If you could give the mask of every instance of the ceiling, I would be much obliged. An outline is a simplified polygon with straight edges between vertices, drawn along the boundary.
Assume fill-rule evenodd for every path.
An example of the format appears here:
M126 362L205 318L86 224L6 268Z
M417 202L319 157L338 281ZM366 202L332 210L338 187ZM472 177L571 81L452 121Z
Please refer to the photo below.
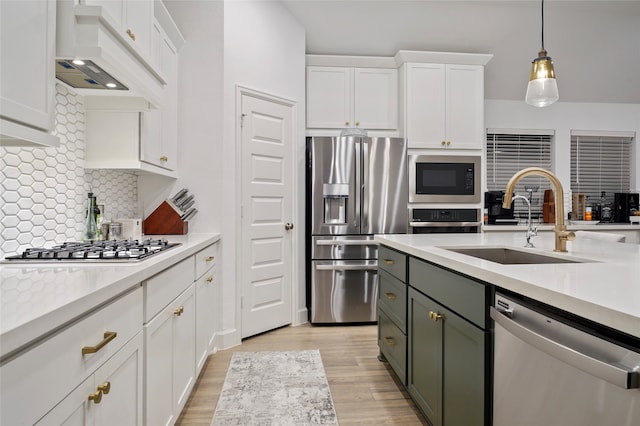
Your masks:
M523 100L532 62L541 48L541 5L539 1L519 0L488 1L482 0L283 0L284 5L306 30L306 50L308 54L327 54L369 56L393 56L399 50L443 51L473 53L489 53L494 55L485 70L485 99ZM547 0L544 5L544 45L554 62L561 102L625 103L640 104L640 0Z

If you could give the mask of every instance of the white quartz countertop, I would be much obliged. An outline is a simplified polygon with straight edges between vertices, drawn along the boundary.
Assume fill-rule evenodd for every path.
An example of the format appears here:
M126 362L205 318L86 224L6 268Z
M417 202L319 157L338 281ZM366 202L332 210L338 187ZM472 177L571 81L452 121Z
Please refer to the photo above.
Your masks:
M640 338L640 245L604 242L578 238L568 243L568 253L554 253L554 233L545 233L533 238L534 248L524 249L524 232L474 234L436 234L376 235L375 240L387 246L439 265L556 307L631 335ZM450 251L443 247L509 247L554 256L582 259L584 263L532 264L504 265Z
M181 245L138 262L120 263L38 263L0 264L0 359L35 340L44 336L71 321L139 285L143 281L219 240L220 234L191 234L183 236L158 236L172 242L179 242Z

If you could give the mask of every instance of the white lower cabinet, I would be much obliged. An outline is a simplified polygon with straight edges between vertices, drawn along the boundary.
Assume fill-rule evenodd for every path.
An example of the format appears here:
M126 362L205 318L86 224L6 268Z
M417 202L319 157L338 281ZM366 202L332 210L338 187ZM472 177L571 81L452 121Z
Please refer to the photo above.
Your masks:
M123 424L130 425L142 425L142 413L143 346L142 337L142 288L138 288L82 318L28 350L5 362L0 368L0 425L60 424L105 425ZM96 395L92 400L89 395Z
M45 425L94 425L98 426L123 425L142 425L143 333L139 332L131 341L87 379L62 401L56 407L37 423L38 426Z
M146 413L145 424L150 425L162 425L173 424L179 415L187 400L195 381L195 299L194 286L192 283L187 289L144 326L145 332L145 381Z
M196 375L201 371L208 356L214 347L214 343L215 333L217 326L216 320L218 312L216 302L220 300L221 295L220 292L221 288L217 274L218 250L218 244L216 243L196 254L196 276L197 280L195 285L196 301Z

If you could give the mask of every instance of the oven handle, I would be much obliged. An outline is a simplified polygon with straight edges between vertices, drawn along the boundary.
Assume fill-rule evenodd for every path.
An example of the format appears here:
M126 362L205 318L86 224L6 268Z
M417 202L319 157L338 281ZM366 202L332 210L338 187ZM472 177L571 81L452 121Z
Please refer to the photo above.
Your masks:
M466 226L481 226L482 222L427 222L419 221L417 222L411 222L408 224L412 227L446 227L459 226L457 227Z
M318 246L361 246L374 245L378 247L379 243L373 240L344 240L316 240L315 244Z
M353 271L364 270L377 271L379 267L375 264L371 265L316 265L315 268L316 270L331 271Z
M607 363L575 350L529 329L509 318L494 307L490 307L490 315L493 320L513 335L524 341L526 343L550 355L563 362L592 375L624 389L635 389L640 388L640 373L636 371L630 371L611 364Z

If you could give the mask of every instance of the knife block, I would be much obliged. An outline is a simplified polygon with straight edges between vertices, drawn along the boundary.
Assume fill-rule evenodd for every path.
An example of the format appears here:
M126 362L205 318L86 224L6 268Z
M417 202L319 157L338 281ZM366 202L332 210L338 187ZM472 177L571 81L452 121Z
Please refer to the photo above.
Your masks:
M175 206L170 201L164 201L160 206L153 211L143 222L143 233L146 235L185 235L188 231L188 222L181 219L181 214Z

